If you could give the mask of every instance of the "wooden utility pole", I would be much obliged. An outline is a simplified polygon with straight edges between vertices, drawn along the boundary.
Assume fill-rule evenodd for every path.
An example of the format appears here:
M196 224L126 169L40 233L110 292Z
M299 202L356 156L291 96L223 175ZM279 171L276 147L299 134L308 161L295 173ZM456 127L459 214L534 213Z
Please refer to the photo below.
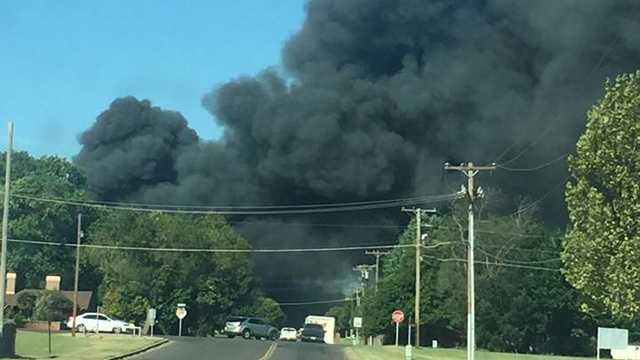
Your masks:
M407 208L403 207L402 212L412 212L416 217L416 234L415 245L416 249L415 260L415 317L416 328L415 332L416 336L415 346L420 347L420 306L421 272L421 254L422 236L421 232L422 228L421 221L422 214L427 213L435 213L436 209Z
M76 337L76 322L78 302L78 293L79 275L80 253L80 249L82 234L82 229L81 225L82 221L82 214L78 212L77 219L77 231L76 248L75 271L74 285L73 304L73 308L72 333L72 337Z
M468 179L467 193L468 201L468 248L467 255L468 285L468 306L467 329L467 360L475 360L475 277L474 262L474 198L482 196L482 191L479 187L476 191L474 181L474 177L481 171L492 171L496 169L496 165L492 164L488 166L477 166L471 162L457 166L453 166L446 162L443 169L448 170L454 170L461 171Z
M376 267L375 282L375 288L377 291L379 279L380 270L379 272L380 264L380 257L383 256L390 254L390 252L385 252L377 250L373 250L375 251L365 251L365 254L375 256L376 260L375 269Z
M6 292L6 265L8 234L9 201L10 191L11 167L11 159L13 144L13 122L8 122L8 139L6 157L5 179L3 211L2 238L0 249L0 339L3 335L4 315Z

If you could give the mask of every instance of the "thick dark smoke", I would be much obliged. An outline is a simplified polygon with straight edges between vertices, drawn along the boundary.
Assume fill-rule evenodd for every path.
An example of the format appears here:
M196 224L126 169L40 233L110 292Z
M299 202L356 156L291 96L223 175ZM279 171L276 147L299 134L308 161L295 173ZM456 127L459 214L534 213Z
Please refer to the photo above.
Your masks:
M107 111L103 112L92 127L81 135L79 140L83 147L81 152L75 157L76 163L84 169L88 177L91 189L98 195L106 199L116 199L125 197L143 188L166 182L173 182L177 180L176 159L187 147L192 146L198 142L197 134L187 126L187 122L180 113L172 111L164 111L152 106L148 100L139 101L132 97L116 99Z
M178 113L159 110L132 98L116 100L81 137L83 148L76 160L87 172L91 188L106 199L133 199L162 203L215 204L293 204L389 198L441 192L460 183L458 178L444 183L441 163L448 161L504 162L525 152L508 166L520 168L538 165L572 150L584 125L585 113L601 93L604 78L640 67L640 1L565 0L511 1L454 0L440 1L412 0L311 0L306 5L307 15L303 28L286 43L283 52L284 73L267 70L256 76L241 77L220 86L204 96L202 102L225 131L221 141L199 141ZM396 233L353 229L260 225L241 227L255 245L275 246L390 241ZM539 171L524 174L501 172L481 179L515 196L540 197L566 176L566 164L560 162ZM359 214L351 216L280 219L286 223L379 223L382 214ZM562 216L561 188L547 199L547 218ZM346 272L342 269L311 266L327 276Z

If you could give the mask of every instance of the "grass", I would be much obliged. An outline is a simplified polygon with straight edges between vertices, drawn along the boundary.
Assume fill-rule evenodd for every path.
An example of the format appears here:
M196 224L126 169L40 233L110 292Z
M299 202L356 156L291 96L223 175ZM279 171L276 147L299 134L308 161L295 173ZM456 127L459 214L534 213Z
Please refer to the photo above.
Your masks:
M18 331L16 342L16 351L19 356L23 358L40 359L46 359L53 358L61 360L101 360L109 356L121 354L152 344L159 339L143 337L135 337L128 335L112 335L102 334L98 336L94 334L85 336L80 334L77 337L73 338L70 333L56 333L52 334L52 353L48 354L48 334L44 332Z
M379 347L356 346L351 348L350 360L385 360L404 359L404 347L386 346ZM466 359L466 351L462 349L438 349L424 348L417 351L414 347L413 352L413 360L462 360ZM477 351L475 358L478 360L505 360L509 359L528 360L584 360L589 358L566 357L558 356L536 355L501 353L495 353L484 351Z

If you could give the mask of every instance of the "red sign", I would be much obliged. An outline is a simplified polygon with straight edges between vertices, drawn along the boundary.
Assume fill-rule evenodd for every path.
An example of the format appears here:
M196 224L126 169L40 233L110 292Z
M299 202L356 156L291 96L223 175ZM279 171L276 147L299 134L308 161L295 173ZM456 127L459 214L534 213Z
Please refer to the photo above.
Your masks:
M404 314L401 310L397 310L392 313L392 320L397 323L399 323L403 321L404 319Z

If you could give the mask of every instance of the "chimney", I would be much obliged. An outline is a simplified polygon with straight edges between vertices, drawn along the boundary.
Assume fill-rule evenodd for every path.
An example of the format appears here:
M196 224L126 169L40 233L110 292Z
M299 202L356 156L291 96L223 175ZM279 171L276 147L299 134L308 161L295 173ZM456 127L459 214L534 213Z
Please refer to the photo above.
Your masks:
M60 289L60 280L61 280L60 276L46 276L46 290L50 290L59 291Z
M13 295L15 294L16 274L17 273L12 273L10 272L6 274L6 294L9 295Z

